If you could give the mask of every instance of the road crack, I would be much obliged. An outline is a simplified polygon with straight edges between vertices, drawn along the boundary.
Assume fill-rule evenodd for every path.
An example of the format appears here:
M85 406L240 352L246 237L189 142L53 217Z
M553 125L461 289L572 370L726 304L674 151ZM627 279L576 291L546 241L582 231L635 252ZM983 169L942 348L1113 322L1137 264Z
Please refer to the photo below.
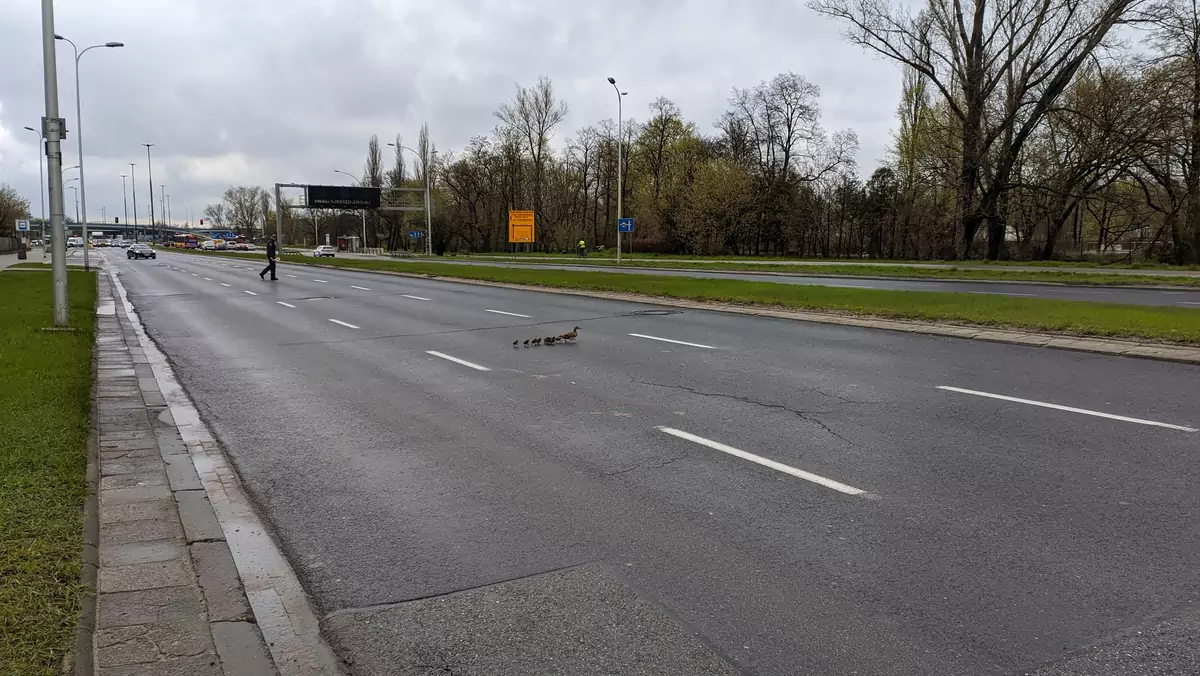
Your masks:
M673 463L688 457L686 453L653 463L643 462L635 464L625 469L609 472L605 472L600 475L603 477L608 477L617 476L639 470L652 470L661 469Z
M816 425L828 434L851 446L860 447L858 443L842 435L816 416L832 413L828 411L808 411L795 409L785 405L761 401L746 396L704 391L684 385L656 383L648 381L634 380L638 384L662 388L682 390L699 396L729 399L769 409L776 410L792 414L809 423ZM875 403L850 400L814 389L802 391L816 393L839 401L843 403L866 404Z

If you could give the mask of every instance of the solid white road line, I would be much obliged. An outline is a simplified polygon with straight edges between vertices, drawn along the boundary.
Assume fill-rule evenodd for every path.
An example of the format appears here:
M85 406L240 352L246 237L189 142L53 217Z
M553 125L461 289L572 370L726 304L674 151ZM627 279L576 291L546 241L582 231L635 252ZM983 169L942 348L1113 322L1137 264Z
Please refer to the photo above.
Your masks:
M327 321L349 328L354 329L360 329L361 327L342 321L332 318Z
M490 371L490 368L476 364L436 351L427 351L428 354L468 367L480 371Z
M1195 432L1200 431L1191 427L1117 415L1033 400L1032 400L948 386L936 386L941 390L982 397L1018 403L1115 420L1188 432Z
M256 292L253 292L248 290L244 290L244 293L255 296L258 295Z
M1185 305L1189 305L1200 306L1200 302L1196 302L1184 301L1179 304Z
M371 289L366 287L351 285L350 289L351 288L359 290L370 291L371 291Z
M280 301L275 301L278 302L276 303L289 308L295 308L296 306L292 304L286 302Z
M225 287L229 287L232 285L225 283L220 283L221 286Z
M423 301L431 301L431 299L412 295L402 294L401 293L402 297Z
M670 435L696 443L707 447L781 472L853 496L865 495L865 491L831 479L795 468L739 449L680 430L664 426L659 426L655 428Z
M522 318L531 318L530 315L521 314L509 312L490 309L485 309L486 312L497 314L510 316Z
M314 282L321 283L329 283L325 280L315 279L311 280Z
M676 344L706 349L716 349L715 347L706 345L658 337L635 333L630 333L629 336Z

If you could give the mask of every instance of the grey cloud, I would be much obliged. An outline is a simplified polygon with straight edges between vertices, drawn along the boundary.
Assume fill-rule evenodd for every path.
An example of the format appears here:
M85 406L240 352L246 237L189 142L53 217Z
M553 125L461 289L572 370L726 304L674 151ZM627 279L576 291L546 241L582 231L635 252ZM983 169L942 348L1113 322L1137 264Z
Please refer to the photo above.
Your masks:
M461 149L472 136L487 133L497 124L492 111L512 96L515 84L531 85L540 74L550 76L572 112L555 138L558 145L584 125L615 117L615 95L604 78L612 74L629 93L625 115L644 119L648 104L659 95L670 97L706 133L725 107L731 87L746 87L790 69L821 86L826 128L855 127L861 142L860 163L867 172L884 156L900 88L897 69L841 41L838 26L811 13L799 3L723 0L562 2L558 0L444 0L428 3L376 0L58 0L57 29L82 44L122 39L125 49L93 50L82 62L86 165L92 217L105 205L110 217L121 210L120 174L137 161L140 216L146 201L145 142L153 142L155 184L166 183L177 222L189 204L198 211L232 182L270 184L278 180L339 182L332 169L360 172L367 139L373 132L388 140L398 133L413 141L426 120L440 149ZM10 182L37 206L36 136L20 128L37 124L43 110L38 3L9 2L0 7L0 181ZM74 85L69 48L59 48L61 106L74 128ZM66 146L67 164L76 164L73 135Z

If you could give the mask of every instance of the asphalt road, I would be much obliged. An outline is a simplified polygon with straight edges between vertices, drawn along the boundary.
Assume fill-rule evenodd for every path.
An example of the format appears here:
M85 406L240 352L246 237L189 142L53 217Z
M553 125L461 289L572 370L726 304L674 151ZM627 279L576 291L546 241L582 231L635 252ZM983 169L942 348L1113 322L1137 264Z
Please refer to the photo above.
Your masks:
M1195 607L1200 598L1199 368L1186 365L706 312L668 312L654 306L284 264L279 283L259 281L256 264L166 252L155 261L125 261L109 252L106 257L196 404L235 460L244 481L312 597L332 643L354 674L918 674L922 675L1200 673ZM511 341L562 333L581 326L576 344L514 349Z
M1169 289L1077 286L1053 284L1035 284L1015 282L981 282L942 280L907 280L849 277L827 277L802 275L725 272L698 270L679 270L600 265L583 265L505 262L501 260L471 260L437 259L439 263L565 270L585 270L619 272L630 274L740 280L789 284L871 289L951 292L1155 306L1174 306L1200 309L1200 289ZM338 254L344 257L377 258L373 256L357 256L353 254ZM399 258L398 261L421 261L425 260Z

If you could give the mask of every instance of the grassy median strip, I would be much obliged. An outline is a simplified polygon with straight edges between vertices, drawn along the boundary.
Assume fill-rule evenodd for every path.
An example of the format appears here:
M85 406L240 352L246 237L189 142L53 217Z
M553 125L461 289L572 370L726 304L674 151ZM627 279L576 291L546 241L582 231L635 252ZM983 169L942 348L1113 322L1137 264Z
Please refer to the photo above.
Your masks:
M893 265L847 264L802 264L781 262L755 263L724 261L658 261L652 258L625 261L622 266L655 269L698 270L786 274L806 276L823 276L1014 282L1038 282L1071 285L1106 286L1171 286L1200 288L1200 276L1103 273L1099 268L1096 272L1072 272L1049 269L1036 271L1020 270L1009 270L999 267L985 269L972 267L928 267ZM616 262L610 259L582 259L571 261L561 261L532 258L511 259L462 257L466 260L488 261L546 265L557 264L611 266Z
M853 315L923 320L1091 336L1103 336L1200 345L1200 309L1109 304L978 294L896 291L796 285L767 282L625 274L608 272L550 270L460 265L420 261L401 261L386 259L317 259L301 256L284 256L283 262L334 266L351 269L377 270L548 287L634 293L672 298L786 308ZM261 254L196 254L264 259Z
M57 675L74 635L82 591L79 581L82 546L82 505L87 492L85 477L92 378L92 356L96 281L93 273L72 270L67 276L72 332L42 332L52 324L52 290L50 273L0 271L0 443L0 638L0 674Z
M1095 268L1099 270L1169 270L1200 271L1200 265L1185 265L1179 266L1152 261L1114 262L1056 260L1009 260L1003 261L969 260L858 258L826 258L775 256L729 255L720 256L659 253L624 253L623 258L626 263L653 260L671 261L675 260L699 263L711 263L768 262L792 265L811 263L828 265L861 264L890 264L898 266L943 265L965 268L980 268L1031 267L1052 269L1057 268ZM575 251L568 252L493 253L461 254L465 257L519 261L552 258L575 258ZM584 261L615 262L615 249L607 249L602 252L590 252Z

